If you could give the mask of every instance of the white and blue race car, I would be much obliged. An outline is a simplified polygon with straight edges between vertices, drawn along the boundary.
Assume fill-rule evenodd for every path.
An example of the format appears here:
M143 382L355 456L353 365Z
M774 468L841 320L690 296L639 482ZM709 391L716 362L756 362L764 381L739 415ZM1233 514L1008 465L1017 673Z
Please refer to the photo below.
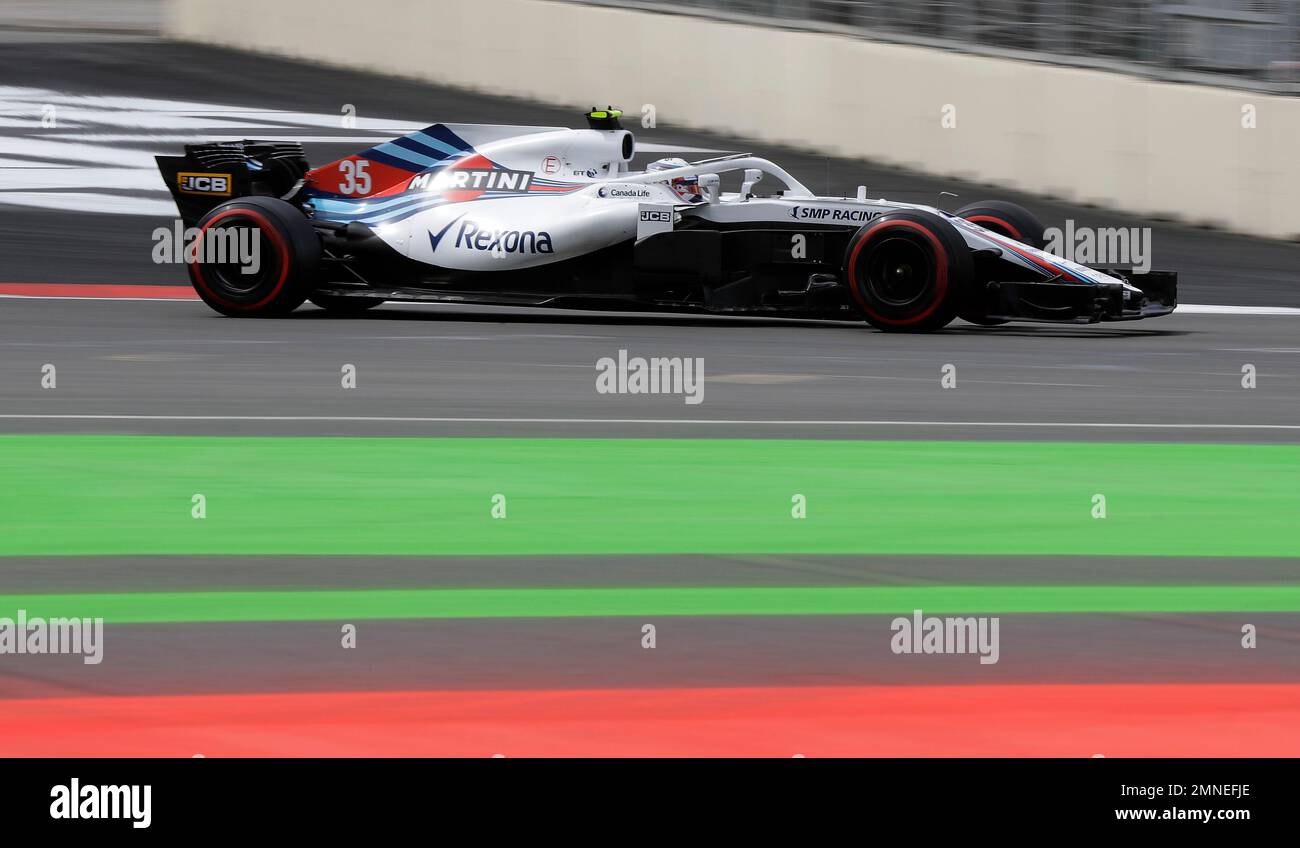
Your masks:
M958 316L978 324L1030 321L1085 323L1139 319L1168 314L1176 308L1175 272L1086 267L1043 251L1043 225L1026 209L999 200L972 204L952 213L933 207L868 198L864 188L853 198L819 196L769 160L742 154L701 161L659 160L643 171L631 170L637 142L612 109L590 111L587 129L453 124L437 124L313 169L297 144L250 141L186 146L185 156L157 157L184 221L201 236L233 233L256 239L257 268L235 257L198 252L188 268L194 288L213 309L228 316L284 315L308 300L328 310L355 314L389 300L742 314L864 321L886 331L921 332L941 329Z

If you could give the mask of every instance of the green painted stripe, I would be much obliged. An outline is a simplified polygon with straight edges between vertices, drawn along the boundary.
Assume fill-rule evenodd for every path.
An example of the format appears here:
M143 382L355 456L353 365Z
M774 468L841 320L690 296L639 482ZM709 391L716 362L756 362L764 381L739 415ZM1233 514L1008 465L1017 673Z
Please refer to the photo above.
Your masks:
M0 435L0 555L221 554L457 555L746 553L1227 556L1300 557L1300 446L1011 442L227 437ZM807 519L791 518L791 498L797 493L807 497ZM191 518L191 495L206 495L207 519ZM491 497L506 495L507 519L491 518ZM1093 494L1106 495L1108 518L1091 516Z
M828 587L572 589L429 589L330 591L268 591L38 595L0 596L0 615L15 617L21 608L30 617L101 617L114 624L273 621L349 621L373 619L446 619L578 617L753 616L907 614L918 608L929 614L1300 612L1300 586L1228 586L1101 586L1055 587L1027 586Z

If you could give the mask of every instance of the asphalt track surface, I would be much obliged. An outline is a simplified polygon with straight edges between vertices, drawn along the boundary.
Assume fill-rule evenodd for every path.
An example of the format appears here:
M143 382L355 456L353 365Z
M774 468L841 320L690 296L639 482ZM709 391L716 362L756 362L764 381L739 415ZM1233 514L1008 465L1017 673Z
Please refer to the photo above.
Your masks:
M898 657L889 650L889 616L674 617L659 622L659 646L643 650L639 620L600 617L359 622L359 649L341 650L336 622L130 624L111 627L103 665L86 667L76 657L0 657L0 695L13 719L0 753L466 753L1027 753L1300 753L1295 721L1300 668L1300 618L1294 613L1004 614L1000 662L982 666L971 656ZM846 324L389 305L356 319L335 319L309 306L282 321L223 320L195 301L0 298L0 434L488 436L752 439L757 464L767 437L1300 445L1300 315L1196 314L1104 327L955 326L931 337L893 336ZM791 556L424 557L124 556L9 556L0 567L0 593L534 587L1025 585L1294 585L1296 558L1020 556ZM83 94L227 103L246 108L337 114L340 102L394 120L573 125L570 111L158 40L15 39L0 51L0 84ZM1153 222L727 138L723 115L716 136L662 128L638 134L647 142L765 154L813 186L851 192L861 182L897 198L938 203L940 192L1019 199L1050 223L1072 217L1079 225L1152 226L1156 266L1180 270L1184 303L1300 307L1300 247ZM182 269L150 262L150 232L170 219L0 204L0 282L185 285ZM705 401L597 394L593 363L618 352L704 358ZM304 700L356 717L355 725L316 718L294 725ZM325 162L364 145L307 142L309 159ZM1242 650L1240 628L1247 620L1261 631L1259 648ZM866 704L884 711L866 728L846 720ZM340 390L340 366L357 364L357 389ZM41 389L40 368L57 364L58 390ZM957 388L940 387L941 367L957 366ZM637 702L681 722L656 726ZM1257 368L1257 388L1241 388L1243 364ZM402 701L405 692L433 693L418 710ZM574 735L575 715L591 716L586 740ZM791 720L831 715L820 732ZM151 724L145 717L172 704L174 717ZM1256 711L1213 706L1240 697ZM386 737L383 726L407 728L405 740ZM962 702L964 718L935 706ZM438 731L440 716L462 730Z
M1085 439L1296 443L1300 372L1299 316L1177 315L1158 321L1101 327L968 326L932 336L884 335L858 325L387 305L356 319L338 319L310 306L279 322L222 320L197 301L164 302L0 299L6 320L0 368L8 402L0 415L0 431L272 434L652 436ZM597 394L595 362L621 349L631 354L702 357L705 370L703 403L687 404L682 396ZM41 388L41 367L48 362L59 369L57 391ZM340 389L341 367L357 365L357 388ZM1256 366L1257 388L1241 388L1245 363ZM956 366L956 388L941 388L942 367Z

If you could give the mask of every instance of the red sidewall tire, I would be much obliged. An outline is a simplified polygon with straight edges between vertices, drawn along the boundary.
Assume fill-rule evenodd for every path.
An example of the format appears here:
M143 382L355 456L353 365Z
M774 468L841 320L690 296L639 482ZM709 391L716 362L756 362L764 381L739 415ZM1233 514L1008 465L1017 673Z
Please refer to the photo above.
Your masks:
M993 200L976 202L962 207L954 215L1038 249L1044 249L1046 245L1044 234L1045 229L1041 221L1030 211L1014 203Z
M956 216L990 230L1041 250L1046 247L1045 228L1039 219L1028 210L1014 203L992 200L969 204L956 211ZM990 319L985 312L986 306L976 298L972 298L972 302L963 305L959 311L959 317L968 322L983 326L995 326L1007 323L1005 319Z
M234 317L264 317L284 315L301 305L316 282L320 256L320 241L311 225L298 209L284 201L267 197L246 197L227 202L209 211L198 223L199 238L203 240L213 227L241 225L255 229L261 239L261 246L272 254L263 261L270 263L265 273L259 271L248 287L237 287L227 281L228 275L243 283L243 278L230 273L229 266L213 266L199 261L188 264L191 282L201 299L219 313Z
M900 332L927 332L942 328L956 316L959 301L970 286L972 266L969 250L961 236L952 225L936 214L917 210L903 210L887 214L863 226L850 241L844 262L845 280L855 305L869 323L882 330ZM891 278L900 274L906 279L905 291L901 294L891 288Z

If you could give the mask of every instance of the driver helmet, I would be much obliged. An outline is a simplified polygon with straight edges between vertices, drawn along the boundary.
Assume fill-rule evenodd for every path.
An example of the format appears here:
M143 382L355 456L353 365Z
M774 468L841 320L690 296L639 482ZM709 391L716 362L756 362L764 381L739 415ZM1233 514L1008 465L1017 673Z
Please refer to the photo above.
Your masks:
M696 175L681 176L667 181L670 188L683 200L690 203L698 203L703 202L704 198ZM680 157L669 157L653 161L647 167L647 172L662 171L686 167L690 164Z

